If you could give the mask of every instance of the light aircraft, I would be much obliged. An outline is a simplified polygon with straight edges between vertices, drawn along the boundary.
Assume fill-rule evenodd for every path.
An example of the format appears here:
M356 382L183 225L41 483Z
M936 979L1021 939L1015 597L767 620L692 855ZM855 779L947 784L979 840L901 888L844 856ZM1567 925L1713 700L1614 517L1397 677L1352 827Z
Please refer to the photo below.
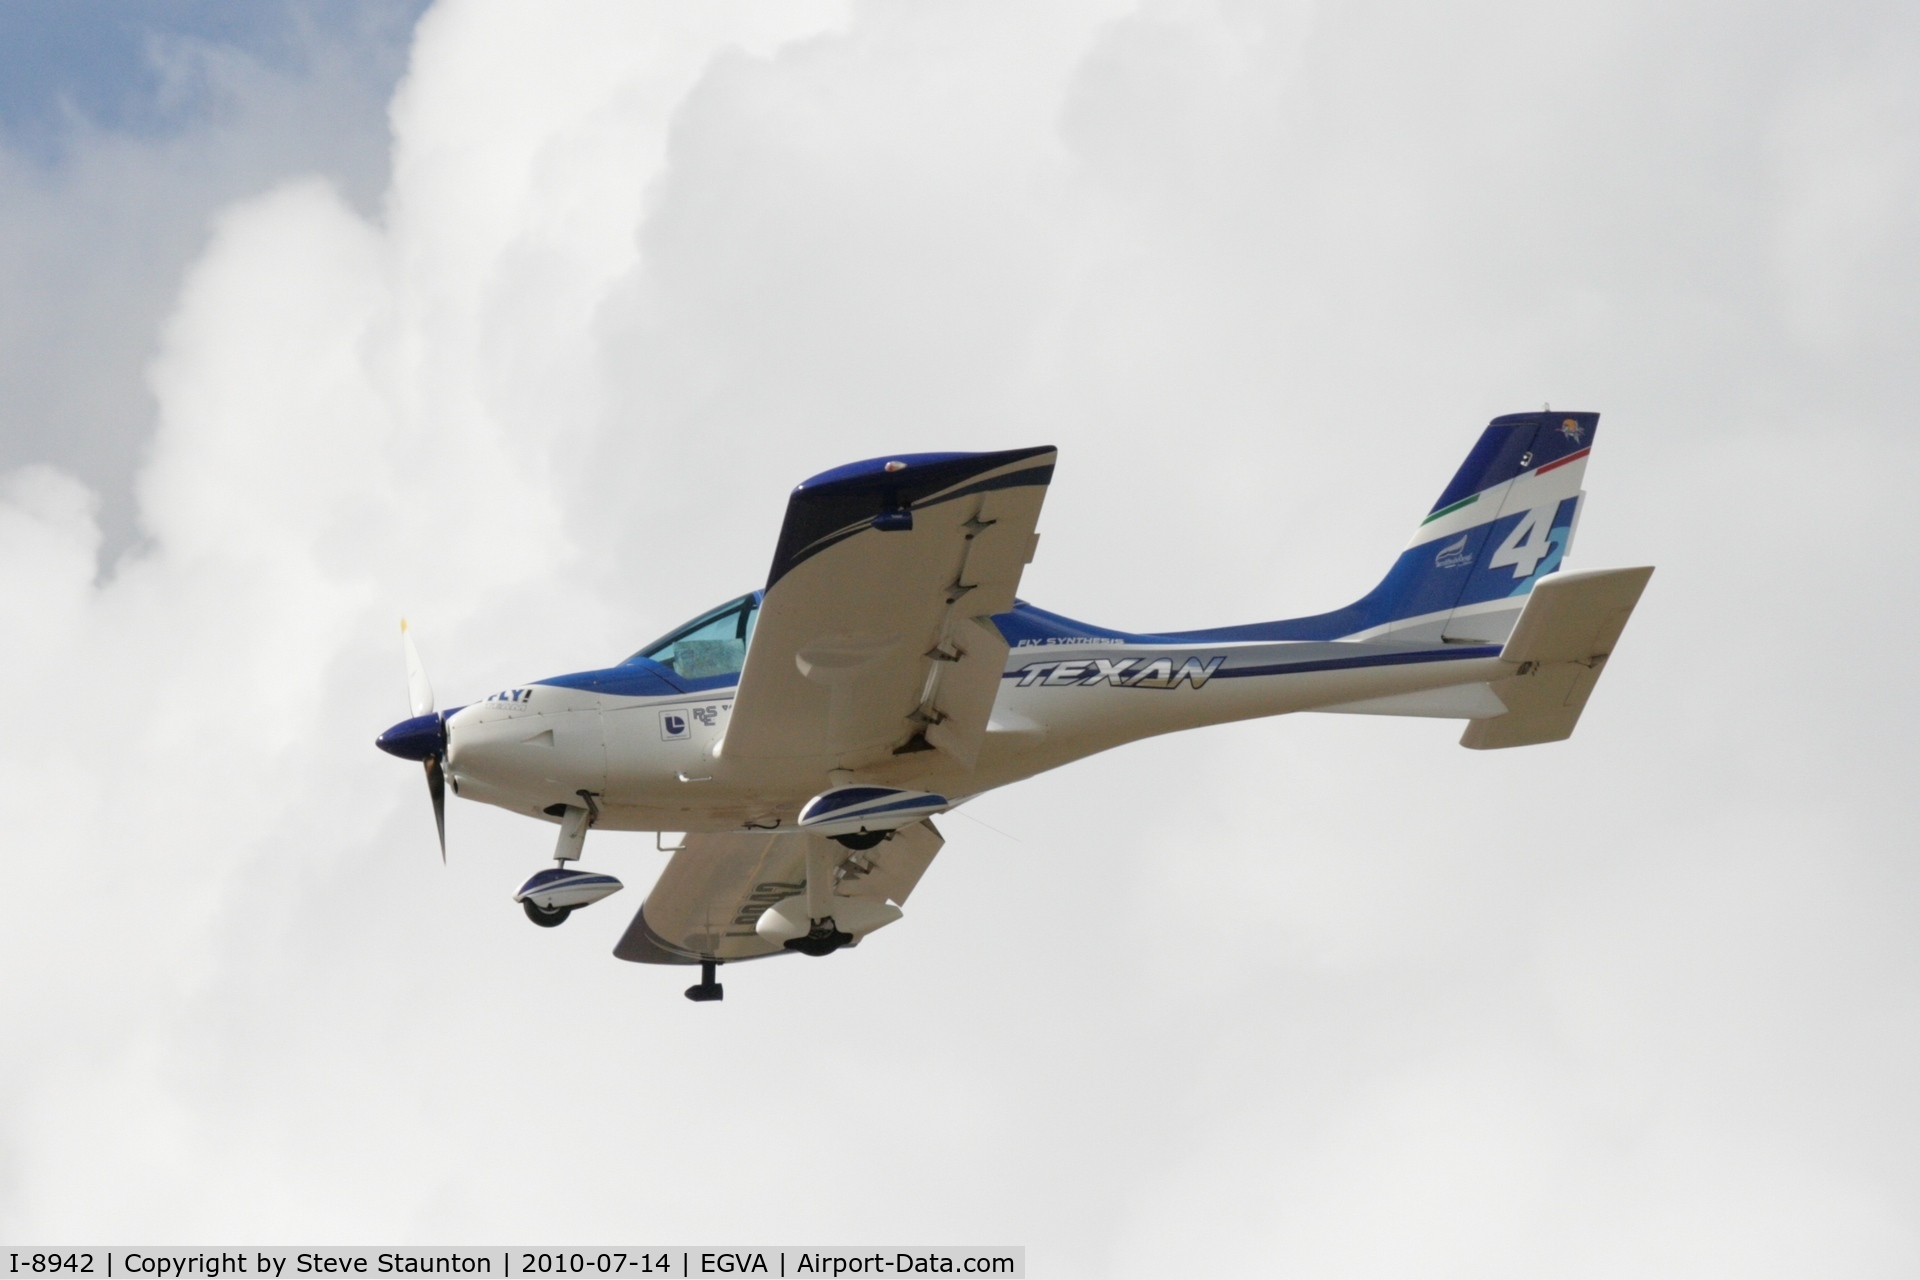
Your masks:
M1567 739L1653 570L1645 567L1558 574L1577 528L1597 413L1541 411L1494 418L1377 587L1342 610L1282 621L1141 635L1074 621L1015 598L1056 461L1055 449L913 454L851 463L808 479L792 492L765 588L729 600L614 665L535 681L439 712L411 636L403 634L412 715L377 738L383 751L424 764L445 859L444 791L557 824L556 864L524 882L514 896L534 923L549 927L622 887L615 877L575 869L590 828L685 834L613 953L631 962L702 966L691 1000L721 1000L718 964L794 952L823 957L895 921L944 840L931 819L980 794L1134 740L1198 726L1304 711L1465 719L1462 746L1484 750Z

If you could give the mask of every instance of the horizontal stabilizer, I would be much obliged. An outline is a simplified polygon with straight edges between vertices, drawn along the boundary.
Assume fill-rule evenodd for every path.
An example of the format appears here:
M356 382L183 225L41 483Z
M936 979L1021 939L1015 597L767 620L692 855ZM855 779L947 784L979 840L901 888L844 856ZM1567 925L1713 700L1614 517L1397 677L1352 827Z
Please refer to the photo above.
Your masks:
M1569 737L1653 570L1650 566L1555 575L1535 586L1499 657L1516 669L1513 676L1492 682L1492 690L1508 708L1507 714L1470 723L1460 741L1472 749L1496 749L1562 740Z

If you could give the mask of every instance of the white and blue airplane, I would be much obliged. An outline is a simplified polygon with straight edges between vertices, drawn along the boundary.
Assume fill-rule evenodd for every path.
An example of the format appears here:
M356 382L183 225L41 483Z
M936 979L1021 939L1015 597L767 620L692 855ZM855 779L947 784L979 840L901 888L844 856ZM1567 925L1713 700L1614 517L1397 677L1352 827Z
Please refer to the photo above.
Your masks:
M895 921L944 840L931 819L983 793L1137 739L1199 726L1304 711L1465 719L1462 746L1490 750L1568 738L1652 571L1645 567L1558 574L1584 505L1581 483L1599 415L1546 411L1494 418L1378 586L1347 608L1293 620L1140 635L1074 621L1016 598L1057 454L1050 447L876 458L821 473L793 490L765 588L721 604L616 665L532 682L439 712L410 635L404 638L412 715L377 738L383 751L424 764L445 859L444 791L558 824L557 865L528 879L514 896L534 923L550 926L622 887L615 877L575 870L589 829L685 833L613 954L638 963L703 966L689 999L719 1000L718 964L794 952L823 957Z

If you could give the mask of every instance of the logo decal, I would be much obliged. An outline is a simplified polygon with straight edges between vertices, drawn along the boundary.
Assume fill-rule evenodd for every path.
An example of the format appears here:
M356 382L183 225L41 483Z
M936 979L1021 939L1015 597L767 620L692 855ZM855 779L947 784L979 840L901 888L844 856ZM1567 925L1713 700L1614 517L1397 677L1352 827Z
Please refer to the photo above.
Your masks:
M1466 550L1468 535L1464 535L1440 549L1435 558L1436 567L1442 569L1452 569L1471 565L1474 559L1473 554Z
M1583 438L1584 432L1577 420L1573 418L1566 418L1559 427L1560 432L1574 443L1580 443Z
M1030 663L1020 669L1019 686L1024 688L1040 684L1051 687L1071 686L1084 688L1105 685L1127 688L1172 689L1184 682L1197 690L1207 683L1225 662L1225 656L1214 656L1203 660L1197 657L1175 658L1054 661Z
M663 740L669 741L685 739L691 737L687 711L683 707L670 710L664 710L659 713L661 734Z

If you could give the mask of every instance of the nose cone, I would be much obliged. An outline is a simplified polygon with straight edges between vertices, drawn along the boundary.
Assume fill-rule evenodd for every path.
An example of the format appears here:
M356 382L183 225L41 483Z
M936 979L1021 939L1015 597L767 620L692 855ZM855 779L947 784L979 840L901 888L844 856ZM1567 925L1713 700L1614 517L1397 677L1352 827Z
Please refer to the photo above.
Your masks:
M444 755L447 735L443 718L439 713L430 713L399 722L377 737L375 745L385 752L404 759L422 761L436 755Z

